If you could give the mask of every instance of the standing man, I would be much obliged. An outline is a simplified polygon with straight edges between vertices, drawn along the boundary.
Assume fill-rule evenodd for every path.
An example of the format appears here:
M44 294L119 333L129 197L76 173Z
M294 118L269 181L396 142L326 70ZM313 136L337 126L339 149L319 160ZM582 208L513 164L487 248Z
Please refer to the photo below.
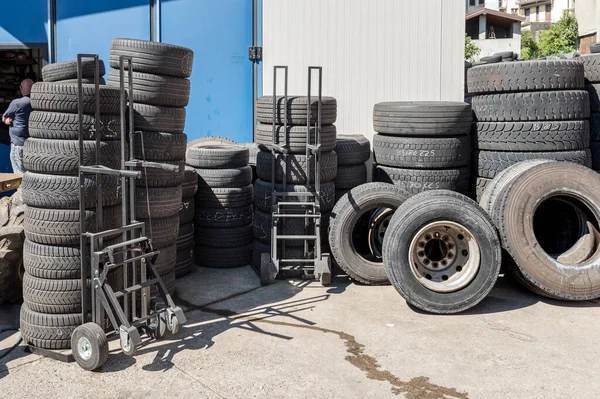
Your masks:
M11 145L10 158L12 167L14 173L24 173L25 169L23 165L23 147L25 140L29 137L28 130L29 115L31 111L30 98L31 87L35 83L30 79L26 79L21 82L20 90L23 97L12 101L2 117L2 122L9 126L9 133L11 141Z

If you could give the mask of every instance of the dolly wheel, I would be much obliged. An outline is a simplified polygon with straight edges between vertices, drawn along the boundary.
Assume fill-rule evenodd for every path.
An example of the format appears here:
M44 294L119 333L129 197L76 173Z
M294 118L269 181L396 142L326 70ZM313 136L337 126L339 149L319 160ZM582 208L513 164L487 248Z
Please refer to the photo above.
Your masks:
M263 253L261 256L260 279L261 285L265 286L275 283L275 278L271 271L272 267L271 263L272 263L271 257L269 253Z
M321 268L319 278L320 282L322 286L329 286L331 283L332 278L331 271L331 263L330 258L328 254L323 254L320 263L321 261Z
M159 313L159 311L164 310L165 306L163 301L155 301L151 300L151 308L156 315L149 319L147 325L150 331L151 331L150 335L156 340L162 339L165 335L167 331L167 320L166 322L167 313L163 311Z
M76 328L73 332L71 338L71 346L74 357L79 366L86 370L91 371L95 370L102 366L106 361L109 353L108 342L107 338L102 328L97 323L88 322Z
M127 355L128 356L134 356L137 350L136 346L131 342L131 339L128 334L126 340L121 339L120 343L123 353Z
M176 335L179 331L180 325L177 317L174 313L166 317L169 317L170 321L167 326L171 334Z

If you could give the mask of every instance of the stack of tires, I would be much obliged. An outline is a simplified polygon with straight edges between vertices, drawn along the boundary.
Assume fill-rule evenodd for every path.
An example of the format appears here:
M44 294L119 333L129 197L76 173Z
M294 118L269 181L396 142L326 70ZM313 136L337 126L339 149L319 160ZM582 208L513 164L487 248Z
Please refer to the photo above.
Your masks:
M21 330L25 341L41 348L57 349L70 347L70 334L81 322L81 281L79 188L79 148L77 83L47 83L34 83L31 94L30 137L24 144L24 165L27 170L23 177L22 188L23 201L26 205L24 226L26 239L24 245L23 259L25 271L23 282L24 304L21 309ZM94 129L95 87L91 84L83 84L83 158L86 165L97 164L95 139L97 134L102 138L99 163L111 168L120 168L120 149L119 90L100 85L100 109L102 113L99 132ZM117 228L121 222L119 179L105 175L102 179L103 229ZM88 210L86 216L87 231L96 231L96 180L94 176L86 176L83 188L85 206Z
M578 60L537 60L477 66L468 70L468 90L472 95L472 106L476 119L475 134L474 171L476 175L476 195L478 199L486 186L500 171L517 162L532 159L548 159L573 162L587 166L591 166L589 126L589 95L584 89L583 63Z
M132 66L133 96L129 99L133 102L134 116L134 154L137 159L179 166L179 171L175 172L156 168L147 168L138 183L136 194L136 219L146 222L146 232L152 239L153 247L161 252L154 265L172 295L175 289L175 269L177 253L176 243L179 232L179 212L182 206L182 185L184 178L184 168L187 137L184 133L186 111L184 107L189 103L190 85L189 77L192 71L193 51L187 48L163 43L129 39L116 39L111 43L110 56L110 67L115 68L107 73L107 85L118 87L120 83L120 56L129 56L133 58ZM124 75L125 88L129 87L129 75L127 71ZM125 68L129 68L126 61Z
M397 184L411 194L434 189L445 189L464 193L468 193L470 171L469 167L471 151L470 133L472 121L472 114L469 104L461 102L385 102L374 105L374 130L379 133L373 138L373 149L376 166L374 176L374 181Z
M188 274L193 270L194 260L194 227L195 205L195 195L198 189L198 177L195 169L190 166L185 166L184 179L182 186L182 206L179 215L179 232L176 242L177 252L175 270L176 278L182 277Z
M593 170L600 171L600 47L597 52L589 55L585 55L580 58L583 62L585 79L586 84L585 88L588 92L590 97L590 108L591 114L590 118L591 140L591 146L593 166Z
M287 116L283 97L263 96L257 100L257 118L260 123L257 127L255 141L259 146L256 163L256 171L258 178L255 182L254 242L252 264L255 269L260 269L260 258L262 253L270 253L271 236L272 190L272 164L274 160L271 150L273 128L278 145L288 144L289 148L286 165L282 156L278 155L275 161L275 191L283 192L283 179L286 178L288 192L308 192L307 178L310 172L311 186L315 177L313 161L307 162L306 154L307 135L313 144L316 131L315 127L318 117L318 100L315 96L310 99L310 119L311 129L307 127L307 113L308 97L292 96L288 97ZM338 157L334 150L336 146L336 131L337 101L331 97L322 97L321 141L320 168L319 172L321 187L320 209L322 214L321 223L322 242L326 242L330 213L335 203L335 186L334 181L337 175ZM305 220L301 218L288 218L280 229L281 234L289 235L294 234L304 235ZM282 255L286 258L302 257L304 241L288 241L286 248L288 252ZM276 101L276 112L273 116L273 101ZM287 131L283 128L287 118ZM290 201L297 201L297 198L289 198Z
M252 170L248 165L249 149L240 146L223 144L221 145L208 145L189 148L187 155L187 164L195 168L198 178L198 187L195 199L195 242L194 253L197 265L214 268L230 268L250 265L252 238L252 205L253 199Z
M42 81L47 82L77 83L77 61L67 61L47 65L42 68ZM87 59L82 61L82 83L87 84L95 84L95 62ZM104 85L105 81L103 77L105 74L105 66L103 61L99 59L99 84Z
M362 135L338 135L336 139L336 144L335 151L337 155L337 174L334 180L336 190L335 195L336 202L347 192L356 187L367 182L367 167L365 163L368 161L371 155L370 143L367 138Z

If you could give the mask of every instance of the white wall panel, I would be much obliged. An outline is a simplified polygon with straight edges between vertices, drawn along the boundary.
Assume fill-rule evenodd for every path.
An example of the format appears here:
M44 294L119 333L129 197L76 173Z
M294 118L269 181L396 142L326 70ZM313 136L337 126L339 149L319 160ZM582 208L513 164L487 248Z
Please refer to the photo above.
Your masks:
M464 0L263 0L263 94L272 94L273 65L289 65L289 93L305 95L307 88L307 66L312 65L323 66L323 93L338 98L338 133L360 133L372 137L372 110L375 103L383 101L449 100L461 102L463 94L464 64Z

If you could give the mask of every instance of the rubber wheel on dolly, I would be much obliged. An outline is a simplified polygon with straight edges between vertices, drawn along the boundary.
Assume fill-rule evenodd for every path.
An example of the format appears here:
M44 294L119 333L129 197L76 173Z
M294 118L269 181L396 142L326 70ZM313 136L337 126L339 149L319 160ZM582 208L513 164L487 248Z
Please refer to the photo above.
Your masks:
M273 268L272 265L271 253L261 253L260 277L260 281L263 286L269 285L275 282L276 275L272 271Z
M331 262L329 254L322 254L321 260L317 261L319 265L315 267L315 278L318 279L322 286L330 286L332 278L331 267Z
M97 324L89 322L77 327L73 332L71 338L71 346L74 357L79 366L86 370L91 371L98 369L105 363L108 358L109 351L107 338L102 328Z

